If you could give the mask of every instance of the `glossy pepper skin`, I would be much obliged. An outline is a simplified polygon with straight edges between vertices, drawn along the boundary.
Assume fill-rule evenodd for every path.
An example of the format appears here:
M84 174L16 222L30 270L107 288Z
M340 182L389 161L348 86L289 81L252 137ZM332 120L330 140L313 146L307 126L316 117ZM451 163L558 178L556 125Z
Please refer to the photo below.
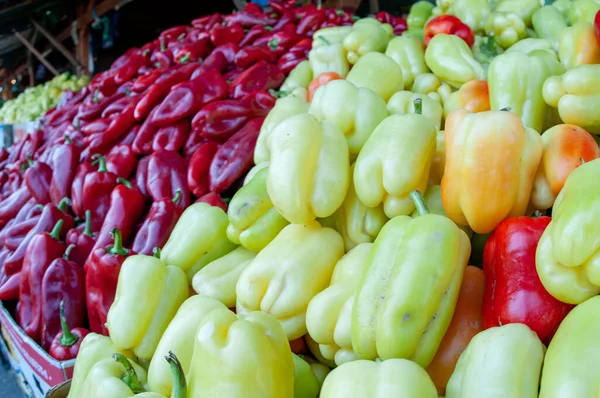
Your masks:
M342 43L333 43L328 45L319 47L315 47L309 52L308 57L313 72L313 76L318 76L323 73L328 72L335 72L342 76L346 76L350 69L350 65L347 59L347 52Z
M560 36L558 51L559 58L566 71L576 66L587 64L596 64L600 63L600 47L595 39L594 26L590 23L580 22L563 30ZM582 44L587 42L587 45Z
M483 0L454 0L448 13L456 16L465 24L471 28L474 33L479 33L483 31L485 23L491 11L491 6L490 2Z
M369 18L363 18L354 23L350 32L343 40L343 45L347 52L347 58L349 63L353 65L357 62L359 58L369 52L383 52L393 34L390 24L383 24L375 19Z
M49 349L49 352L52 357L60 361L65 361L76 358L83 340L89 333L86 329L79 327L73 329L69 329L64 310L64 302L61 300L60 307L60 315L61 332L59 332L53 340Z
M107 154L105 158L106 162L106 167L108 171L113 173L118 177L128 179L136 168L139 159L132 149L131 144L120 144L113 147Z
M347 75L346 80L352 83L359 88L366 88L370 89L380 96L384 101L388 101L395 92L403 89L403 85L402 70L392 59L385 55L377 52L370 52L361 57Z
M409 91L397 91L389 100L387 104L387 110L390 115L394 114L403 115L415 113L415 101L420 99L421 114L430 120L434 125L437 131L439 131L441 126L443 111L443 109L437 97L433 95L426 95L417 93L413 93Z
M422 40L415 37L407 36L399 36L391 39L386 49L385 54L399 65L402 72L403 83L406 90L411 89L416 77L429 71L428 67L426 66L424 57L425 53L425 46ZM423 1L421 3L432 4L427 2Z
M50 202L49 190L52 177L52 169L47 164L38 161L34 162L30 160L30 167L25 171L23 179L25 184L31 195L36 201L38 203L44 205Z
M147 380L147 375L145 369L133 361L116 352L111 358L103 359L98 362L91 368L82 388L82 396L93 398L100 398L106 396L110 396L115 398L130 397L137 395L143 396L143 385ZM151 395L152 398L157 398L156 395Z
M190 191L195 197L200 197L209 192L209 173L211 162L219 148L218 142L210 141L206 141L199 146L194 152L190 160L187 170L187 183Z
M408 360L394 358L378 362L363 360L354 361L342 365L333 370L326 378L320 394L321 398L333 398L341 396L349 398L357 398L367 396L375 398L382 398L392 396L398 396L432 398L437 397L436 388L427 374L420 366Z
M234 78L230 85L231 95L235 100L241 98L249 94L254 91L268 90L278 88L285 79L284 73L280 71L278 67L261 60Z
M541 8L542 4L538 1L534 0L527 0L523 1L515 0L501 0L496 7L496 11L507 12L511 12L516 13L525 23L527 27L531 26L532 17L537 10Z
M148 173L146 183L146 189L154 201L159 201L166 198L171 199L175 197L178 190L180 197L176 204L178 208L185 209L191 203L190 194L187 183L186 168L183 158L176 151L159 151L152 154L149 159L148 164Z
M565 398L571 396L594 396L598 390L598 379L596 375L600 369L599 348L595 337L600 331L600 297L594 297L585 301L573 309L559 327L547 350L543 366L539 398Z
M598 180L593 178L600 168L600 160L595 159L575 169L568 177L562 190L555 201L552 212L553 218L540 239L536 253L536 267L542 284L551 295L563 302L573 304L578 304L600 293L600 283L598 267L594 260L597 255L598 246L589 239L594 236L596 225L594 221L595 211L598 195Z
M470 48L474 42L474 35L470 27L465 24L458 18L452 15L441 15L430 19L424 27L424 44L427 46L433 37L438 34L443 33L443 34L456 35L465 41Z
M517 14L510 12L504 12L498 11L490 14L485 25L485 30L488 35L493 35L494 40L501 48L507 48L513 45L522 39L526 37L526 26L522 19Z
M600 157L600 150L593 136L578 126L566 124L561 124L550 128L542 134L544 148L541 161L536 174L530 201L534 209L545 210L551 207L564 185L571 172L584 163Z
M446 154L444 175L441 182L443 207L450 218L459 225L470 226L473 231L480 234L490 233L505 217L524 215L527 208L535 174L542 155L543 144L539 134L532 129L525 127L517 115L508 111L494 111L471 113L465 110L455 110L448 116L445 126L445 136ZM496 171L493 176L489 175L492 170ZM482 203L481 198L487 199Z
M71 249L69 258L80 266L83 267L96 242L94 234L91 229L91 211L86 211L85 223L83 224L83 228L79 227L71 229L67 233L65 242L67 246L73 245L72 249Z
M532 17L532 25L538 37L548 40L555 51L558 51L559 47L559 41L563 30L567 28L567 24L564 16L559 9L551 5L547 5L537 10ZM576 45L578 43L572 43Z
M451 398L463 397L468 398L486 396L517 396L525 398L533 398L538 396L538 390L540 374L545 351L544 346L535 333L525 325L517 323L488 329L476 334L460 357L446 389L446 397ZM512 366L505 365L510 362Z
M425 52L425 60L428 67L433 73L452 86L458 88L468 81L475 79L481 80L485 79L485 74L484 69L480 63L474 59L472 51L462 39L455 35L441 34L437 34L430 41Z
M50 200L57 206L63 198L70 195L72 183L79 163L80 150L66 135L64 144L58 145L53 149L51 165L53 170L50 188Z
M98 165L98 170L87 175L84 180L82 192L82 202L84 211L88 210L92 212L91 217L91 225L92 231L96 232L100 230L105 216L110 205L110 196L113 189L117 184L117 176L113 173L107 170L105 158L101 156L97 157Z
M318 222L314 221L304 225L292 224L285 227L255 258L244 270L240 276L236 286L237 302L236 307L237 313L247 313L253 311L264 311L276 318L282 324L289 341L306 334L305 320L307 307L312 297L325 288L331 276L335 264L343 254L343 241L339 234L332 229L321 227Z
M549 341L564 318L573 306L560 302L549 294L543 286L536 271L535 254L539 239L552 218L543 216L538 218L522 217L509 218L500 223L487 240L484 252L484 268L486 283L483 305L483 319L485 328L513 323L523 323L535 332L542 341Z
M595 110L600 106L600 65L580 65L566 71L564 74L550 77L544 82L542 93L544 101L551 107L557 109L561 119L564 123L576 125L593 134L600 134L600 118Z
M473 80L464 84L459 90L452 93L443 103L444 111L444 116L447 117L453 110L460 109L465 109L468 111L473 113L486 111L490 110L489 88L487 80Z
M591 23L594 19L594 17L599 10L600 12L600 4L595 0L576 0L571 2L570 6L567 12L567 18L570 24L573 25L579 22L586 22Z
M600 46L600 9L596 14L594 21L594 30L598 46Z
M14 216L16 216L22 206L29 201L32 196L27 185L23 184L13 192L12 192L5 198L0 203L0 226L4 227ZM16 182L19 183L18 179Z
M83 162L79 164L76 170L71 187L70 194L72 210L75 215L80 218L84 218L85 214L85 210L83 204L83 186L87 175L97 170L97 168L92 165L91 162Z
M199 326L188 376L189 381L188 394L189 398L200 398L221 395L233 398L272 398L293 396L294 366L289 344L282 326L270 315L259 311L237 315L225 308L217 308L205 315ZM222 344L225 340L229 344Z
M162 248L168 239L180 216L183 211L176 205L180 198L180 191L178 191L173 199L165 198L153 203L146 217L141 225L132 245L133 252L137 254L151 255L155 247Z

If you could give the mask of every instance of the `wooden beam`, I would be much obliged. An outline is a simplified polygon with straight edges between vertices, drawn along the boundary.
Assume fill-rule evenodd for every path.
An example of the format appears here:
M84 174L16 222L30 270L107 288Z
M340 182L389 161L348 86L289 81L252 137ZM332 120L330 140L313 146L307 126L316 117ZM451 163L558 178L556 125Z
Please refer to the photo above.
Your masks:
M30 51L34 54L39 61L47 67L49 71L55 75L55 76L59 74L58 72L46 58L18 31L15 31L14 34L23 44Z
M42 26L32 19L31 18L31 22L37 30L63 55L67 58L67 59L76 69L80 69L81 65L75 58L67 48L60 42L48 31Z

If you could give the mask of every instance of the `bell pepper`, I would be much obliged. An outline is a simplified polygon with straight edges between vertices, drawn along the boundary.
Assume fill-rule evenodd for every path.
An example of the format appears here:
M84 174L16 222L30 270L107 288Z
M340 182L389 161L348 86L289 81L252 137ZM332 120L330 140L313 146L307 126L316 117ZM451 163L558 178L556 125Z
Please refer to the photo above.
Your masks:
M416 2L411 5L409 13L406 20L408 29L420 28L424 28L426 23L430 18L434 6L431 2L422 0Z
M473 58L473 54L466 43L462 39L455 35L437 34L431 40L425 52L425 60L427 65L433 73L452 86L458 88L468 81L475 79L485 80L485 73L482 65Z
M53 204L58 205L63 198L69 196L71 187L79 161L80 150L75 146L67 136L64 144L58 145L54 148L50 164L53 169L49 195Z
M553 50L558 51L559 47L559 41L563 30L567 28L567 25L564 16L555 6L547 5L537 10L532 17L532 25L538 37L548 40L551 43Z
M397 63L401 70L404 86L407 90L411 89L415 80L418 76L426 73L429 71L425 63L424 54L425 56L425 47L423 41L417 38L408 36L399 36L390 40L384 54ZM422 0L420 3L431 4Z
M178 190L180 198L175 204L182 210L188 207L191 202L189 189L187 183L186 169L184 161L178 153L173 151L159 151L152 154L149 159L148 166L148 174L145 186L149 194L155 202L166 198L171 199L175 197Z
M315 117L309 114L300 114L291 117L276 125L268 136L267 145L271 156L267 182L267 191L274 205L286 220L296 223L306 223L318 217L327 217L334 213L341 205L348 189L349 169L349 160L348 145L343 134L336 125L328 121L319 122Z
M306 312L306 327L311 338L318 343L321 354L328 360L334 360L337 366L357 359L352 347L351 332L352 309L359 283L371 253L372 243L362 243L348 251L335 265L329 286L311 299Z
M288 223L273 206L268 194L266 184L268 169L262 169L235 194L230 203L228 212L229 222L227 229L227 236L231 242L241 245L247 249L257 252L261 251L267 244L271 242Z
M432 185L430 180L429 185L423 196L430 213L448 217L448 216L443 207L442 199L441 194L441 185ZM467 226L456 225L466 233L469 238L471 238L473 234L472 230ZM418 209L416 209L409 215L414 218L419 216ZM443 130L440 135L438 132L438 137L441 135L443 138Z
M48 164L39 161L33 162L30 157L28 160L29 166L25 172L23 177L24 183L27 187L31 196L35 199L37 203L44 205L50 202L50 197L49 192L53 171Z
M308 57L312 70L314 76L318 76L326 72L335 72L344 77L347 75L350 69L349 63L347 59L347 52L342 43L334 43L323 46L315 47L309 52Z
M600 65L580 65L568 70L562 75L549 77L544 83L542 92L545 102L553 108L557 108L561 119L564 123L576 125L593 134L600 134L600 118L596 110L600 104Z
M158 78L154 84L149 89L138 102L134 111L134 116L137 121L144 120L157 105L168 95L171 88L180 83L184 82L186 79L185 73L180 70L175 70L164 74Z
M82 195L82 202L84 211L88 210L92 212L91 217L91 228L93 232L99 231L101 227L107 212L110 205L110 194L117 183L117 176L113 173L107 170L105 158L102 155L95 158L98 165L98 170L90 173L86 176L83 184Z
M280 71L276 65L269 64L265 61L259 61L248 69L244 71L231 82L231 93L233 98L238 99L247 95L254 91L267 90L278 88L285 78L285 75Z
M441 125L443 110L438 100L433 99L429 96L421 94L413 93L409 91L398 91L390 98L387 104L387 109L390 115L394 114L403 115L415 113L415 100L420 99L420 105L422 109L422 115L429 119L434 125L437 131L439 130Z
M537 0L501 0L497 5L495 11L500 12L511 12L517 14L523 21L527 27L531 27L532 17L536 11L542 7L542 3Z
M348 398L356 398L368 396L374 398L381 398L393 396L398 396L430 398L437 398L436 388L427 374L422 368L413 362L403 359L392 358L379 362L360 360L347 363L333 370L326 378L320 394L320 398L333 398L342 396Z
M573 309L560 325L546 352L543 366L539 397L544 398L555 398L571 396L594 396L598 390L598 380L596 375L600 369L599 354L596 338L600 330L600 297L594 297L585 301Z
M178 358L184 374L188 374L190 367L194 345L199 325L205 316L213 310L218 308L222 309L226 308L222 303L214 299L200 295L194 295L183 302L163 334L148 369L148 383L150 390L170 397L174 387L173 380L169 371L169 366L163 359L169 352L173 352Z
M600 63L600 46L595 39L594 28L592 24L584 22L580 22L563 30L560 36L558 51L559 59L567 71L579 65L588 64L596 64Z
M432 361L426 370L434 383L440 396L445 396L448 381L455 369L456 364L460 356L471 340L476 334L483 330L483 323L481 314L484 291L484 274L481 269L470 265L465 268L464 275L453 317L448 328Z
M58 220L51 233L44 232L34 236L27 248L23 262L23 267L21 272L19 302L20 302L19 313L19 324L26 334L37 342L41 342L43 323L43 297L42 286L44 275L54 259L61 256L65 249L64 242L61 242L59 234L64 223L64 220Z
M89 333L86 329L79 327L70 329L68 325L64 309L64 301L60 301L60 318L61 332L59 332L53 340L49 349L49 352L52 357L60 361L65 361L76 358L83 340ZM83 276L82 269L80 269L81 275Z
M474 113L479 112L489 111L490 109L489 89L488 82L484 80L473 80L466 83L457 91L451 94L444 102L444 117L447 117L453 110L460 109L465 109L470 112Z
M573 25L579 22L593 23L595 15L600 9L600 3L596 0L573 0L567 12L567 18L570 25Z
M582 128L574 125L561 124L553 127L542 134L542 139L544 146L542 157L534 182L531 197L531 203L534 208L540 210L545 210L551 207L564 185L570 173L584 162L588 162L600 157L600 150L594 138Z
M410 196L410 192L415 189L424 191L427 186L431 162L435 151L436 141L436 129L432 122L418 110L417 114L391 115L379 124L367 141L356 160L353 178L357 196L360 201L370 208L377 206L382 203L385 214L390 218L409 214L416 208Z
M352 26L337 26L335 27L331 27L320 29L315 32L313 36L312 43L312 48L315 49L321 47L328 46L334 44L343 43L344 40L352 30Z
M352 83L359 88L366 88L370 89L380 96L386 102L396 92L403 89L402 69L390 58L382 53L372 52L361 57L348 74L346 80Z
M537 397L540 375L545 348L535 333L525 325L517 323L488 329L477 334L471 341L457 362L456 369L450 378L446 391L446 397L450 398L461 397L465 398L487 396L517 396L525 398ZM505 366L508 362L512 366Z
M305 59L297 64L291 71L286 79L283 83L280 90L282 92L290 93L297 88L308 88L310 83L313 81L313 72L309 61Z
M518 52L501 54L492 61L488 73L488 79L491 109L496 111L505 108L521 117L525 126L533 129L540 133L542 130L547 108L544 103L541 89L546 78L562 73L564 69L556 60L544 53L537 52L530 55Z
M433 37L438 34L443 34L456 35L462 39L471 47L474 42L474 37L473 32L469 26L464 23L458 18L452 15L440 15L429 20L424 27L424 43L426 47Z
M563 16L566 16L571 5L572 1L573 0L554 0L551 5L559 10Z
M435 354L452 318L464 272L470 253L470 243L467 235L446 217L429 213L422 196L417 190L410 193L421 216L414 219L402 216L395 217L384 226L374 243L370 257L357 291L352 316L352 345L358 359L372 359L407 358L424 367L428 366ZM427 238L433 234L441 237L434 242ZM425 298L417 292L423 291L433 292ZM415 257L415 252L408 247L416 248L420 256ZM401 290L402 294L392 294ZM410 319L412 323L404 323Z
M220 146L217 143L212 141L206 141L199 146L192 156L189 163L187 173L187 182L189 190L197 197L200 197L209 192L209 171L211 162Z
M377 125L388 116L385 103L375 92L365 88L358 88L347 80L337 80L329 83L317 90L308 111L320 121L326 120L336 125L345 134L351 156L356 156ZM337 105L341 101L347 105L341 109Z
M520 40L526 37L526 27L524 22L516 13L510 12L503 12L497 11L490 14L486 22L485 27L486 34L493 35L495 42L499 44L502 48L507 48L513 45Z
M121 178L129 178L137 166L138 159L135 153L134 153L130 144L117 144L107 154L105 157L107 171L111 172Z
M213 261L197 272L192 280L192 288L200 295L218 300L229 308L235 308L236 304L236 285L242 272L255 257L257 254L241 246L222 257Z
M82 396L93 398L99 398L107 396L116 398L136 396L157 398L156 394L151 395L143 394L144 390L143 386L146 382L147 376L145 369L133 361L118 353L114 353L113 358L102 359L91 368L82 388Z
M319 395L320 385L318 380L309 363L299 356L293 353L292 354L294 365L294 398L315 398Z
M132 245L132 249L134 253L139 254L151 255L156 247L161 248L166 242L181 214L182 210L176 206L181 196L181 191L177 190L176 195L171 199L167 197L153 203L145 219L139 228Z
M335 72L324 72L313 79L309 83L307 89L307 95L306 99L309 104L312 100L316 92L320 87L325 85L334 80L344 80L344 77ZM289 95L295 95L294 91Z
M187 273L190 282L195 274L207 264L235 249L235 245L227 240L225 232L228 220L224 211L205 203L195 203L188 207L181 216L161 252L161 260L168 265L177 266Z
M97 171L97 168L93 166L90 162L83 162L79 164L76 170L71 187L70 196L71 200L71 204L73 212L78 218L83 218L85 214L85 210L83 204L83 187L85 180L86 176L91 173Z
M482 32L487 19L491 12L492 11L490 2L485 0L454 0L448 13L456 16L461 21L469 27L473 32L478 33Z
M315 220L305 224L291 224L285 227L255 258L244 270L239 278L236 288L237 300L236 308L238 313L245 313L261 310L266 312L280 321L289 340L297 339L306 333L305 319L307 307L311 298L326 287L336 262L342 257L344 251L342 237L332 229L321 227Z
M244 48L243 48L236 54L235 59L235 64L237 68L242 69L247 69L258 61L263 60L269 63L275 63L277 59L276 53L267 46L249 46Z
M7 224L2 231L2 238L0 239L0 243L6 248L10 250L16 250L27 235L38 222L41 216L41 213L43 206L39 204L29 209L25 206L21 209L25 212L20 211L12 224ZM22 214L27 218L17 220L20 214Z
M351 30L343 41L343 45L347 53L347 59L349 63L353 65L357 62L359 58L368 53L373 51L382 53L384 52L393 33L391 31L391 26L387 24L383 24L372 18L363 18L353 24Z
M490 233L505 217L524 215L528 204L535 173L542 155L543 145L541 138L535 130L525 127L517 115L508 111L491 111L472 114L465 110L455 110L446 119L445 132L446 159L444 176L441 183L443 206L449 217L459 225L469 225L474 232L481 234ZM483 148L493 149L493 153L487 153ZM480 201L482 197L488 197L484 204Z
M96 242L95 235L92 231L91 226L91 211L87 210L86 213L85 222L81 226L72 229L67 232L66 239L65 241L67 246L73 245L69 258L80 266L84 265Z

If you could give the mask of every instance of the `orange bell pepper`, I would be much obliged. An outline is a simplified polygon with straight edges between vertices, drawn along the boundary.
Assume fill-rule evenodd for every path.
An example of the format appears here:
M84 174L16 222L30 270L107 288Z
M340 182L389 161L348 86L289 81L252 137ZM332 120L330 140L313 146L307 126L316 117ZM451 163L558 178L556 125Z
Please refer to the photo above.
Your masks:
M482 309L483 296L485 287L483 271L479 268L469 265L465 269L457 303L452 320L443 338L435 356L426 370L434 383L440 396L444 396L447 383L454 370L459 357L476 334L483 330Z
M473 231L479 234L490 233L505 217L525 215L529 201L535 174L542 155L543 145L540 135L534 130L524 126L519 116L512 112L503 110L471 113L463 109L452 111L446 121L445 129L446 159L444 174L441 182L443 207L450 218L458 225L470 226Z
M491 110L490 106L489 89L487 81L483 80L471 80L463 85L459 90L451 94L448 99L444 103L444 116L446 116L452 111L458 109L465 109L471 112L482 112Z
M324 72L319 75L314 79L311 82L308 87L308 102L311 102L314 95L318 88L330 82L330 81L343 79L345 78L335 72Z
M552 206L557 196L562 189L568 176L574 170L584 162L588 162L600 157L600 150L593 136L579 126L568 124L559 124L545 131L541 136L544 146L542 158L535 177L531 198L532 207L539 210L546 210Z

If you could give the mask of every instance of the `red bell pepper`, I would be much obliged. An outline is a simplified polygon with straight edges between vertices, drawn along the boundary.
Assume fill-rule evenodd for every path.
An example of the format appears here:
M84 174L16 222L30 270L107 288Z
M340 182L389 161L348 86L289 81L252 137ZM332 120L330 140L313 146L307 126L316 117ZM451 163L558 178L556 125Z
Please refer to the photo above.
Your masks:
M60 361L64 361L76 358L83 340L89 333L89 331L81 327L69 328L69 322L67 321L64 309L64 301L60 301L60 322L61 332L58 333L51 343L49 353L51 356ZM85 306L85 300L81 303ZM84 279L85 284L85 277L82 275Z
M407 30L407 24L405 19L400 17L394 16L384 11L380 11L382 12L377 13L375 17L379 22L383 23L387 23L391 25L393 29L394 35L400 35ZM343 20L338 22L344 22ZM348 14L343 13L346 15Z
M286 76L279 70L277 66L269 64L264 61L260 61L236 77L231 84L231 92L233 98L240 98L254 91L267 91L270 89L274 89L279 88Z
M223 211L227 212L228 207L224 200L217 194L213 192L210 192L206 194L197 199L195 203L206 203L212 206L220 207Z
M268 2L269 6L271 7L273 11L281 15L285 13L285 11L295 8L296 4L296 0L288 0L274 1L272 0Z
M89 256L96 242L95 235L92 230L91 225L91 211L87 210L85 213L85 223L78 227L70 229L67 233L66 238L66 244L69 246L73 245L70 254L70 259L82 267Z
M260 16L264 15L261 6L255 3L246 3L245 8L244 6L244 11L254 15Z
M287 9L280 17L279 21L273 26L273 30L276 31L283 29L283 27L289 24L294 24L297 22L296 13L291 9Z
M15 221L15 223L10 226L7 225L4 229L2 240L4 246L10 250L16 250L27 235L35 226L41 217L42 205L37 205L28 211L27 212L28 218L20 221Z
M130 129L128 133L127 133L118 141L116 145L132 145L134 139L137 134L138 133L141 126L139 125L135 125Z
M288 74L301 62L308 59L308 54L311 49L312 45L312 39L303 39L297 43L278 59L277 66L284 74Z
M155 135L158 131L159 127L153 124L152 121L153 116L158 112L158 107L155 107L150 113L148 117L141 126L131 145L133 152L137 154L150 154L152 151L152 145Z
M43 323L42 314L42 308L43 304L42 295L42 285L44 274L55 258L62 256L65 250L65 243L60 241L60 232L63 227L64 221L60 218L50 233L44 232L35 235L28 246L24 257L20 283L19 310L19 324L26 334L37 342L41 342L41 335Z
M178 38L183 34L185 34L191 29L190 26L184 25L180 25L164 30L159 36L159 38L163 38L169 40L173 40Z
M513 217L502 221L488 239L485 245L483 259L483 266L485 277L485 287L483 301L483 315L484 329L510 323L523 323L536 332L541 340L548 343L561 322L573 307L556 299L545 290L536 271L535 256L539 239L552 218L543 216L538 218L522 217Z
M596 14L594 21L594 28L595 34L598 44L599 48L600 46L600 12L599 10Z
M145 91L155 83L157 79L169 71L169 69L166 65L158 68L154 69L148 73L140 76L136 79L132 86L132 91L136 93L140 93Z
M207 37L203 37L197 41L190 43L185 44L179 47L173 51L174 60L178 63L196 62L201 60L211 53L212 48L210 44L210 39Z
M85 214L85 210L83 204L83 188L86 176L91 173L97 169L89 162L82 162L77 168L73 180L71 187L71 206L74 213L78 218L83 218Z
M184 82L186 78L185 74L179 70L175 70L172 72L162 76L152 85L146 94L145 93L136 106L134 113L134 118L138 121L145 119L155 106L161 102L169 92L174 85Z
M85 136L89 136L94 134L103 133L108 127L113 119L114 118L99 118L85 124L80 130Z
M195 19L190 24L195 28L204 31L210 31L214 27L222 23L223 21L223 16L218 13L214 14Z
M107 106L102 113L102 118L106 118L113 117L125 111L128 105L134 101L139 100L135 95L125 95L125 96Z
M231 43L239 44L243 39L245 35L244 28L240 24L234 23L227 26L218 25L213 28L210 33L210 39L214 46L219 46L224 44Z
M180 199L175 204L182 209L187 208L190 204L190 194L187 183L185 163L183 159L177 152L171 151L159 151L154 153L149 157L147 179L145 184L148 192L154 201L159 201L166 198L170 199L176 196L178 191L180 191Z
M95 162L98 162L98 170L88 174L85 178L82 191L82 202L84 211L91 210L91 229L95 232L99 231L103 224L104 218L110 206L110 196L112 191L117 184L117 175L107 170L105 158L102 156L97 156Z
M136 154L133 151L131 145L123 144L115 145L106 156L106 167L109 172L111 172L117 176L125 179L129 178L135 169L138 161Z
M145 156L140 159L137 165L135 179L134 183L135 187L142 195L146 199L150 199L150 196L147 190L146 185L147 178L148 174L148 168L149 156Z
M215 70L221 73L228 67L229 63L225 56L222 52L217 52L213 51L206 59L206 60L193 70L190 77L190 80L196 79L198 77L212 70Z
M130 57L128 62L119 68L115 73L113 78L116 85L121 85L126 82L130 80L137 75L139 69L149 60L140 53L133 53Z
M161 44L161 50L154 52L151 56L151 62L153 62L156 67L168 67L174 65L173 52L169 49L163 49Z
M311 12L309 12L305 15L302 18L298 23L296 34L304 36L312 36L321 26L326 20L326 15L324 9L316 9Z
M179 84L173 87L171 91L159 106L157 112L152 119L152 123L158 126L167 126L193 115L203 106L210 102L227 97L229 93L229 86L219 72L212 70L190 81Z
M235 134L222 146L219 149L212 160L209 173L210 191L220 193L228 189L237 180L241 177L252 167L254 150L256 143L264 118L257 118L250 121L240 130Z
M138 52L138 48L131 48L128 50L111 64L110 69L113 70L119 69L119 68L127 63L132 54ZM93 84L95 79L93 79L91 83L92 84Z
M450 34L458 36L464 40L470 48L474 42L474 36L473 32L468 25L464 24L460 19L452 15L440 15L430 20L424 27L424 42L427 46L434 35L441 34Z
M272 26L276 24L277 19L272 19L267 16L259 16L243 11L239 11L225 17L225 21L226 21L228 25L239 24L244 28L249 28L256 25Z
M29 201L32 196L27 186L23 185L3 200L0 203L0 227L4 227L19 211L22 206Z
M85 276L83 268L75 262L69 259L70 253L74 246L68 246L63 256L54 259L45 272L42 279L41 292L42 303L41 310L41 320L42 324L41 335L41 344L44 349L49 350L58 334L63 330L62 325L73 328L83 326L85 322Z
M105 325L107 318L108 311L114 300L120 268L124 260L129 254L129 250L124 248L121 233L117 227L110 231L110 237L115 242L111 245L106 244L94 250L86 262L84 269L86 277L85 289L88 319L91 332L103 334L108 336L108 331Z
M64 143L56 146L53 151L50 163L52 170L52 177L50 187L50 200L57 206L64 197L68 197L71 190L72 183L76 173L80 155L80 151L67 135Z
M242 40L238 45L242 48L252 45L256 40L272 31L272 28L261 25L255 25L247 32Z
M126 95L123 93L117 93L111 96L101 98L100 90L96 90L92 93L90 93L80 108L78 113L77 118L84 121L93 120L99 117L106 108L111 104L119 100Z
M152 254L155 247L162 248L168 239L183 210L177 204L181 196L181 191L178 189L174 198L164 198L153 203L147 216L139 229L131 249L137 254L153 255Z
M43 131L38 129L31 132L22 140L23 144L17 147L20 149L14 162L23 162L27 161L27 157L35 153L41 145L44 139ZM12 151L8 159L8 163L12 163L11 159Z
M273 33L268 39L264 37L258 40L254 43L256 46L260 46L266 44L278 57L286 53L290 49L298 42L302 39L295 32L282 30Z
M24 182L32 197L40 204L44 205L50 202L50 197L49 193L52 176L52 169L46 164L38 161L34 162L30 158L28 159L29 167L24 174Z
M270 47L266 46L250 46L240 50L236 55L234 62L237 68L246 69L261 60L263 60L269 63L275 63L277 59L277 55Z
M152 151L155 152L163 150L172 151L179 151L186 140L189 133L190 123L186 120L182 120L170 126L162 127L155 133L152 145Z
M194 153L188 166L187 177L187 183L190 190L196 197L200 197L209 192L209 172L211 163L220 146L216 142L208 141L199 146L199 147Z

